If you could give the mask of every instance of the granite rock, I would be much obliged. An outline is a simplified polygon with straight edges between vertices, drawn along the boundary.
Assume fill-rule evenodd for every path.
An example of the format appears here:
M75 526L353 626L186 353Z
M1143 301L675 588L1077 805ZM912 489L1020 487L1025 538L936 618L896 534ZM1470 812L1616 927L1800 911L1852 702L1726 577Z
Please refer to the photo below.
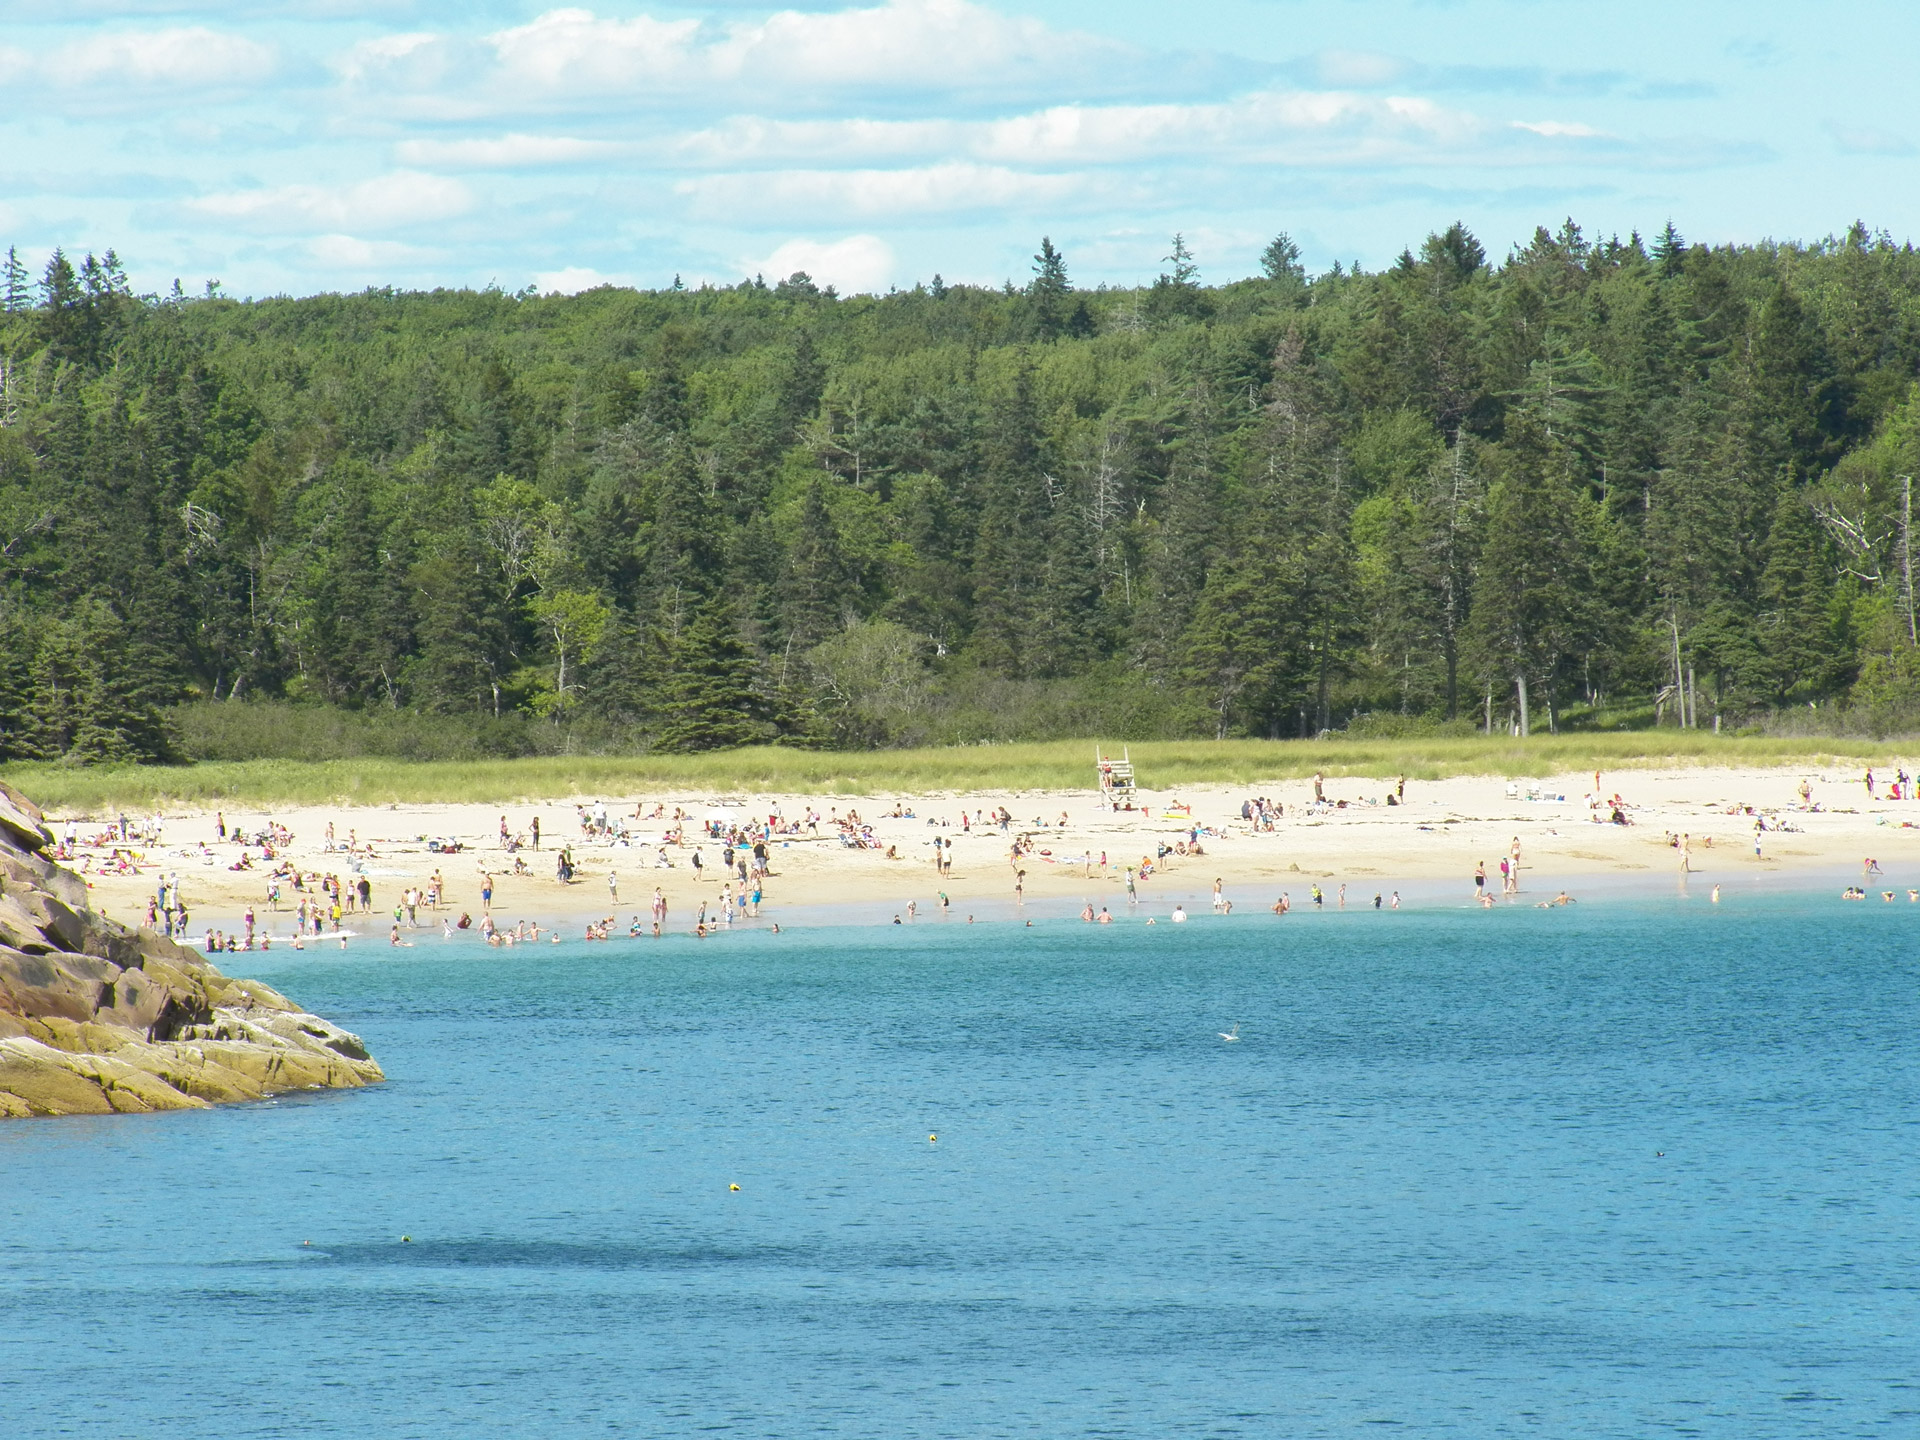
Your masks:
M202 955L151 930L129 928L87 909L85 882L41 853L54 843L37 806L0 781L0 1118L145 1112L255 1099L291 1090L363 1086L385 1079L358 1037L300 1009L265 984L225 976Z

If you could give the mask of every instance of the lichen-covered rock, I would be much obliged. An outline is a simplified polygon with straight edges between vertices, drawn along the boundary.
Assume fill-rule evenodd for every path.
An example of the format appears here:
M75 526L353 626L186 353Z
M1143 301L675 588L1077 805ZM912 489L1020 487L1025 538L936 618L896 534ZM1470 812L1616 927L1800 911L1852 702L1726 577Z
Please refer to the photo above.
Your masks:
M196 952L147 929L133 930L86 909L84 882L38 853L52 843L38 808L0 781L0 1118L144 1112L254 1099L288 1090L366 1085L385 1077L357 1037L303 1011L263 983L224 976Z

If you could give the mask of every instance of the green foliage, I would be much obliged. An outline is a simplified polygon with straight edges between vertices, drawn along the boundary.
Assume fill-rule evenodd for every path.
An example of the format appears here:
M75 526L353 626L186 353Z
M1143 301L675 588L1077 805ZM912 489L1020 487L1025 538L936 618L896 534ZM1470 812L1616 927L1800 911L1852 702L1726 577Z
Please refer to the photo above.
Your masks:
M253 701L331 708L338 733L401 734L412 717L511 751L590 736L627 750L720 748L755 740L850 746L1019 738L1090 726L1136 735L1309 736L1361 715L1507 726L1522 707L1549 730L1568 714L1675 719L1680 688L1702 721L1747 722L1775 707L1894 725L1912 710L1909 485L1920 472L1920 257L1861 226L1818 244L1707 248L1679 237L1590 239L1570 220L1496 260L1457 222L1428 236L1384 272L1307 275L1285 233L1265 248L1258 278L1208 287L1182 235L1157 279L1136 289L1076 289L1064 254L1043 236L1024 288L946 285L842 299L800 274L769 284L543 297L448 291L235 301L132 296L115 256L6 261L0 280L0 756L95 764L178 754L166 716L183 695L238 717Z
M635 758L573 754L535 758L434 761L371 759L317 762L266 760L175 766L80 767L14 762L3 777L53 812L101 815L120 809L223 804L269 810L284 806L550 802L574 796L650 795L669 799L721 793L889 795L990 790L1085 790L1093 771L1093 742L1078 740L847 752L768 746L686 755L651 754ZM1164 796L1192 783L1235 783L1258 790L1263 783L1325 775L1416 782L1458 775L1532 776L1675 766L1821 766L1867 762L1890 770L1899 753L1866 740L1721 737L1705 731L1543 736L1525 740L1416 731L1387 738L1146 742L1130 746L1143 786Z

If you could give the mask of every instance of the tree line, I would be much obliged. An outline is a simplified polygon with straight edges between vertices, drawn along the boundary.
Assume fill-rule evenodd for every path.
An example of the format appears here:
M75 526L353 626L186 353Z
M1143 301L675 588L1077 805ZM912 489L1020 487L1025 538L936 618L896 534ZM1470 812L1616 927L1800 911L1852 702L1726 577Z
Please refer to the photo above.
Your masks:
M9 250L0 299L0 758L147 761L180 756L175 706L267 701L541 727L601 744L693 751L755 742L863 746L1075 733L1297 737L1339 726L1739 725L1794 712L1887 728L1920 710L1910 523L1920 444L1920 258L1860 225L1820 243L1706 246L1675 233L1589 240L1571 220L1494 262L1461 224L1431 235L1384 270L1306 273L1285 234L1266 248L1260 275L1209 286L1181 238L1150 285L1080 289L1049 239L1021 285L926 284L880 296L840 296L806 277L648 292L606 287L571 297L454 289L259 299L133 293L117 256L50 257L37 277Z

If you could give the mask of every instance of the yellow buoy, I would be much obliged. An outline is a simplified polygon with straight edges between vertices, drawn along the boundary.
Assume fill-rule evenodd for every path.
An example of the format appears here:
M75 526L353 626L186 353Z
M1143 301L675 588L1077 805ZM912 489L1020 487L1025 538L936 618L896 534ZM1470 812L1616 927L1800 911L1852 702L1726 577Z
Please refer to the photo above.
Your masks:
M410 1243L411 1237L404 1234L401 1238L403 1243Z
M731 1183L729 1187L730 1192L738 1192L741 1187L736 1183Z
M937 1142L937 1134L929 1134L928 1140L930 1144Z

